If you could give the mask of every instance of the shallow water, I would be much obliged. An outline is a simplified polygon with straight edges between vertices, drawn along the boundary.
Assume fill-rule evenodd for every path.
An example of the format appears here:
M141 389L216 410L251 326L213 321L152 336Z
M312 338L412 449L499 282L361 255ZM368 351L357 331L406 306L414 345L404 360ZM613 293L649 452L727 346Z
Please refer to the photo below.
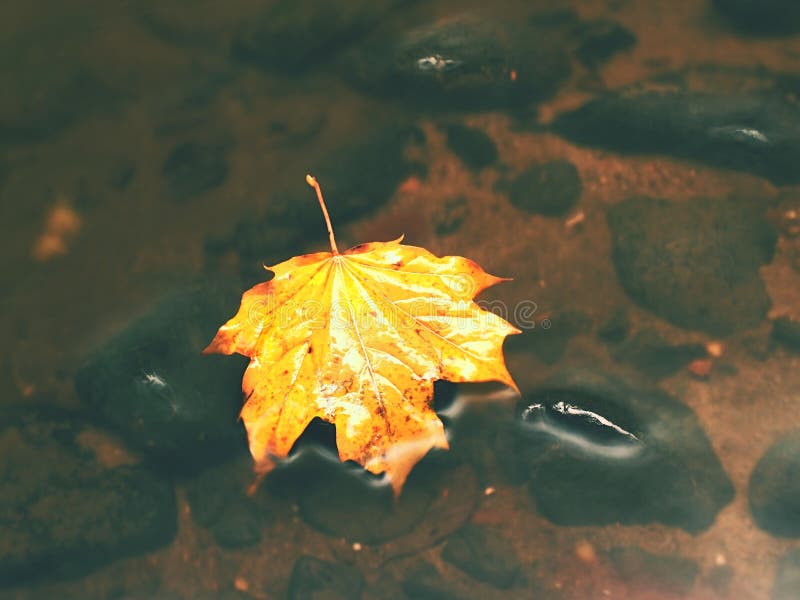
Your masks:
M792 2L613 0L465 2L226 2L61 3L41 0L0 7L0 222L3 226L0 381L0 598L565 598L799 598L800 591L800 190L800 84L800 16ZM438 254L466 255L492 273L512 278L479 297L524 332L505 341L506 362L522 396L495 384L437 385L434 406L445 423L451 450L431 453L415 468L398 502L379 480L336 458L333 428L315 420L284 462L249 496L253 475L240 421L242 358L199 355L220 324L236 311L242 291L267 277L262 266L327 247L326 228L304 174L311 172L322 183L340 247L399 237Z

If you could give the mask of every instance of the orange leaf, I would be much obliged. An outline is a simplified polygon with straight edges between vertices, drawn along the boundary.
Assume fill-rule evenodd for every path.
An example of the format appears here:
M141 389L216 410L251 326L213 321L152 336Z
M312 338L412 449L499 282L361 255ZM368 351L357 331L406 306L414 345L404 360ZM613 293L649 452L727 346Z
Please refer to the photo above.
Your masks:
M238 313L221 328L204 352L238 353L252 358L242 382L246 400L241 415L247 429L250 449L260 473L272 468L274 458L286 457L293 444L315 416L334 424L340 460L354 460L375 474L384 473L398 494L411 468L432 448L448 448L442 423L431 407L434 380L445 379L454 382L495 380L516 387L503 362L502 345L505 336L520 332L497 315L481 309L472 299L485 288L504 280L485 273L476 263L459 256L437 257L423 248L400 244L401 240L364 244L339 253L317 181L308 176L308 183L315 187L328 227L332 251L303 255L270 267L275 277L245 292Z

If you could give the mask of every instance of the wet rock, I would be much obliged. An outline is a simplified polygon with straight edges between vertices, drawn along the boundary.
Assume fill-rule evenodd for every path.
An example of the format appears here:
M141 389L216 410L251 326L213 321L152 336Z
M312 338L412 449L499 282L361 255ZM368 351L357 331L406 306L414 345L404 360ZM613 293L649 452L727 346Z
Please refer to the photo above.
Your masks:
M337 149L322 158L297 167L297 173L289 179L298 183L288 191L278 191L270 197L265 214L260 217L249 215L237 225L231 235L210 242L205 249L210 257L232 250L238 255L245 275L256 278L254 282L264 280L263 264L274 264L297 254L299 249L312 242L325 240L324 224L317 204L309 198L309 189L305 182L305 173L313 173L323 187L332 221L338 226L371 213L385 205L403 181L413 175L422 176L425 172L425 165L406 156L406 149L425 140L421 130L414 126L396 125L374 132L355 142Z
M592 319L583 312L575 310L566 310L548 319L544 319L531 329L523 329L522 334L509 337L503 346L510 351L522 351L534 353L537 358L546 364L555 364L563 358L570 340L577 335L589 332L592 326Z
M759 267L771 260L777 237L757 207L747 201L698 199L683 203L672 203L661 199L631 198L611 208L607 216L612 236L612 258L621 284L630 297L642 307L681 327L700 330L715 335L725 335L737 330L755 327L765 318L770 301L758 272Z
M313 448L301 453L270 477L269 485L272 490L290 494L298 504L302 518L313 527L330 536L367 544L376 544L411 533L420 524L436 497L439 477L443 474L437 469L427 470L423 462L415 468L405 486L402 495L396 500L390 487L358 465L351 463L341 464L333 452ZM337 490L335 496L329 492L333 489Z
M140 465L105 466L102 448L96 449L90 444L97 431L79 416L59 411L43 409L5 415L0 430L0 495L3 499L3 511L0 517L0 585L13 585L31 578L49 578L76 577L119 558L151 551L170 542L176 533L176 507L172 485Z
M495 143L486 133L479 129L455 123L445 124L444 130L447 138L448 146L465 165L473 169L478 170L485 168L495 163L498 157L498 152Z
M777 318L773 322L773 329L772 334L773 338L785 346L795 351L800 351L800 320L787 316Z
M775 34L791 33L800 30L800 5L792 0L714 0L713 3L717 10L733 23L737 27L744 31L752 33Z
M800 599L800 549L795 549L788 551L779 562L771 597L774 600L796 600Z
M212 533L216 542L224 548L233 549L248 547L256 544L261 540L262 520L257 507L253 502L246 498L241 498L225 507L219 518L211 526Z
M510 543L497 532L479 525L468 524L448 538L442 552L442 558L473 578L501 589L507 589L513 586L520 576L520 565L515 552Z
M564 160L558 160L530 167L507 184L501 183L498 188L507 191L510 202L516 207L530 213L554 217L563 216L575 206L580 198L582 189L582 183L577 169L571 162Z
M589 68L597 68L612 58L615 54L632 49L638 41L636 36L629 30L617 22L601 19L582 22L577 26L575 34L579 41L576 54L580 61Z
M800 432L794 432L780 439L769 448L758 462L750 478L748 493L751 512L755 521L759 527L778 537L800 538L800 479L796 476L800 469Z
M656 388L634 386L606 375L590 371L572 370L558 374L540 388L525 394L518 407L520 418L515 456L526 463L530 478L530 488L541 514L556 524L569 526L660 523L695 532L709 528L721 508L731 501L735 491L691 409Z
M396 35L377 35L371 43L366 43L353 53L344 67L353 83L368 92L430 107L461 108L497 108L524 105L552 96L562 81L570 75L570 61L558 40L544 31L469 17L456 17L408 30Z
M750 172L768 179L777 184L800 184L800 174L795 167L800 156L800 113L796 105L780 97L753 93L735 96L689 91L657 91L635 88L604 95L571 112L559 116L552 125L556 132L576 142L628 153L656 153L691 159L718 167Z
M597 337L608 343L618 343L624 340L628 335L630 327L630 322L627 310L621 307L617 307L599 326L597 332Z
M233 462L227 462L208 469L189 480L186 485L186 495L191 511L192 518L199 526L209 529L218 545L222 547L232 549L250 546L260 542L268 505L264 500L265 494L259 489L254 496L249 496L247 492L255 477L252 470L252 461L249 456Z
M457 593L442 577L435 567L429 563L421 563L410 570L403 582L402 586L407 598L411 600L459 600L463 597Z
M228 174L227 149L224 144L197 142L180 142L174 147L165 161L162 168L162 173L167 183L172 198L178 202L182 202L221 186L227 180Z
M362 35L370 30L395 7L408 2L401 0L355 0L344 4L314 0L281 0L272 4L258 16L250 20L239 29L233 42L233 55L238 59L269 71L291 74L300 72L329 60L344 47L357 41Z
M317 599L336 600L354 600L360 598L364 583L362 575L355 567L320 559L310 556L302 556L296 560L289 582L288 595L289 600L313 600Z
M620 346L614 353L615 360L629 364L641 372L654 379L660 379L671 375L677 372L693 361L706 356L705 347L701 344L682 344L674 345L668 342L656 331L652 329L646 329L639 332L632 338Z
M248 360L242 356L201 355L219 326L234 314L239 304L241 289L239 282L210 282L176 291L95 351L75 376L76 390L93 414L114 428L130 443L158 461L159 465L178 470L193 470L214 464L245 448L244 429L237 419L242 402L241 379Z
M636 547L616 547L609 550L609 559L614 570L629 586L642 591L657 592L679 596L685 596L691 591L699 571L698 565L692 560L678 556L666 555L656 555Z

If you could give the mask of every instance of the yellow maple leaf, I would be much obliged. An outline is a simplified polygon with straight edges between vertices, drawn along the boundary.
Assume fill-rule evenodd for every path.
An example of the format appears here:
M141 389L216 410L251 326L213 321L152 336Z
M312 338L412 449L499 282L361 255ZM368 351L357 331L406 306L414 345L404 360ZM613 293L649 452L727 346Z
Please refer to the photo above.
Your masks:
M401 244L401 240L363 244L339 253L318 182L309 175L306 181L314 187L327 224L332 251L298 256L268 268L275 277L244 292L238 313L221 327L205 352L238 353L252 358L242 380L246 401L241 412L257 472L266 473L273 467L273 459L286 457L298 437L315 416L335 425L339 459L356 461L375 474L384 473L397 494L411 469L431 448L449 448L442 423L431 406L434 380L444 379L454 382L499 381L517 389L505 366L502 353L503 339L519 331L500 317L482 309L472 300L480 291L503 280L488 274L471 260L457 256L437 257L423 248Z

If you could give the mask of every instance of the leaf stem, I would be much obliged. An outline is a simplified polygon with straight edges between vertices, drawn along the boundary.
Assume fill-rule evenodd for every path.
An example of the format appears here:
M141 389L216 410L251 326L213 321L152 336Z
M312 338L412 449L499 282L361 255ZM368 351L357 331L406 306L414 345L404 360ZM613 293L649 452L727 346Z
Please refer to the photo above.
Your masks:
M306 176L306 182L315 189L319 203L325 219L331 247L333 255L338 255L339 253L335 240L333 231L326 205L324 201L320 186L316 179L308 173Z

